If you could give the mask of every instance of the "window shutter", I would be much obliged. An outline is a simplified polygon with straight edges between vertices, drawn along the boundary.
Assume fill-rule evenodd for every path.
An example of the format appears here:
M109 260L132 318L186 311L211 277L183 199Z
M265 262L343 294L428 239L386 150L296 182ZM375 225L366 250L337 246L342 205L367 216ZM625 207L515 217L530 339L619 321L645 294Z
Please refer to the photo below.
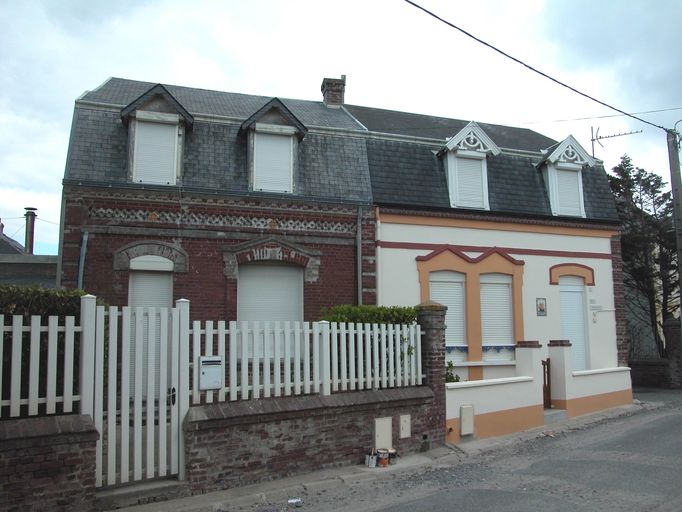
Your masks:
M482 275L480 293L481 311L482 345L497 345L514 344L513 323L513 313L511 287L511 277L504 275Z
M237 317L239 321L303 321L303 271L300 267L281 265L248 264L239 266L238 273L238 280Z
M445 318L446 329L445 336L447 346L460 345L467 345L465 314L465 284L463 275L458 273L446 271L431 272L430 287L431 300L447 306Z
M483 160L470 158L465 158L457 157L457 206L474 207L484 208L483 183Z
M292 192L292 136L280 135L256 132L255 137L254 174L254 190L281 192Z
M580 177L580 173L572 170L564 170L556 169L557 182L558 204L558 210L559 214L563 215L582 216L580 190L578 181Z
M143 183L160 184L175 184L176 180L177 137L178 129L177 125L142 121L136 121L134 160L134 181Z

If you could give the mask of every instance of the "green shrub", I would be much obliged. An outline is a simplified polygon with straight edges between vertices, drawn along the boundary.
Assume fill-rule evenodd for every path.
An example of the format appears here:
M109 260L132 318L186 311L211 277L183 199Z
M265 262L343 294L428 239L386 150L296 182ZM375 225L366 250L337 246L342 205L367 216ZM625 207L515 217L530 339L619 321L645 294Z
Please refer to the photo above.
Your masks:
M411 307L362 305L339 305L329 308L324 308L320 319L332 322L373 323L384 324L410 324L415 323L417 317L415 308Z
M23 287L12 285L0 285L0 314L9 315L21 315L27 318L31 315L39 315L44 317L55 315L62 317L67 316L74 316L78 319L80 312L80 297L86 294L81 290L60 290L35 287Z

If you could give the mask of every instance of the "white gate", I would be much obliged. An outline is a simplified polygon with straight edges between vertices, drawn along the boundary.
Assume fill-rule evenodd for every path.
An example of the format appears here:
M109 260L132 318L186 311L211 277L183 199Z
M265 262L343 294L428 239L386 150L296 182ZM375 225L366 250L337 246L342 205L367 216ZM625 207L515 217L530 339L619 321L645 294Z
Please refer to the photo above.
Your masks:
M179 341L189 339L189 301L179 300L174 308L97 307L95 324L94 387L93 419L100 435L96 450L96 486L112 485L174 475L184 479L184 460L182 430L182 421L189 407L189 346Z

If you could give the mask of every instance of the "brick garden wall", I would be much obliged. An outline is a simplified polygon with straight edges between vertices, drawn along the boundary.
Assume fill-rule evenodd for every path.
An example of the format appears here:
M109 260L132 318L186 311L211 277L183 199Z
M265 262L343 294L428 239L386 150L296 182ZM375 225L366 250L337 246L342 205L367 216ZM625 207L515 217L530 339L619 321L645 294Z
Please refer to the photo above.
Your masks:
M304 396L206 405L191 408L185 421L185 445L187 477L192 493L197 494L270 480L321 469L362 463L364 456L374 445L374 419L392 417L393 446L401 456L434 447L434 439L443 439L435 416L433 392L427 387L408 388L341 393L328 396ZM399 439L399 417L403 414L411 414L411 437Z
M630 344L627 331L624 290L623 277L623 264L621 254L621 245L619 237L612 237L611 242L612 266L612 273L614 292L614 300L616 327L616 333L618 364L620 366L628 366Z
M89 416L69 415L35 418L8 419L0 422L0 511L73 510L85 511L94 510L95 496L95 446L99 435Z

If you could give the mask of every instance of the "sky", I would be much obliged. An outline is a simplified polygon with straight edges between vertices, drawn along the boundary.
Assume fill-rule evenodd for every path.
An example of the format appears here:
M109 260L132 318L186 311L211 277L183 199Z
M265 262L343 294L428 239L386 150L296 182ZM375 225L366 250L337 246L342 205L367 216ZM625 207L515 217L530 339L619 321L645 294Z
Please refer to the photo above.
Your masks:
M322 78L347 76L345 103L529 128L560 141L572 134L587 151L592 153L591 128L603 136L642 130L636 134L601 140L594 153L609 171L627 153L635 165L670 178L665 131L629 118L608 109L535 74L420 11L403 0L228 0L218 1L130 0L108 1L86 0L0 0L0 113L0 215L6 235L24 243L24 206L38 207L35 253L56 255L58 246L61 188L75 99L112 77L268 96L319 101ZM678 0L547 0L416 0L420 5L505 52L593 97L630 113L666 110L638 116L669 129L682 117L682 30L682 3Z

